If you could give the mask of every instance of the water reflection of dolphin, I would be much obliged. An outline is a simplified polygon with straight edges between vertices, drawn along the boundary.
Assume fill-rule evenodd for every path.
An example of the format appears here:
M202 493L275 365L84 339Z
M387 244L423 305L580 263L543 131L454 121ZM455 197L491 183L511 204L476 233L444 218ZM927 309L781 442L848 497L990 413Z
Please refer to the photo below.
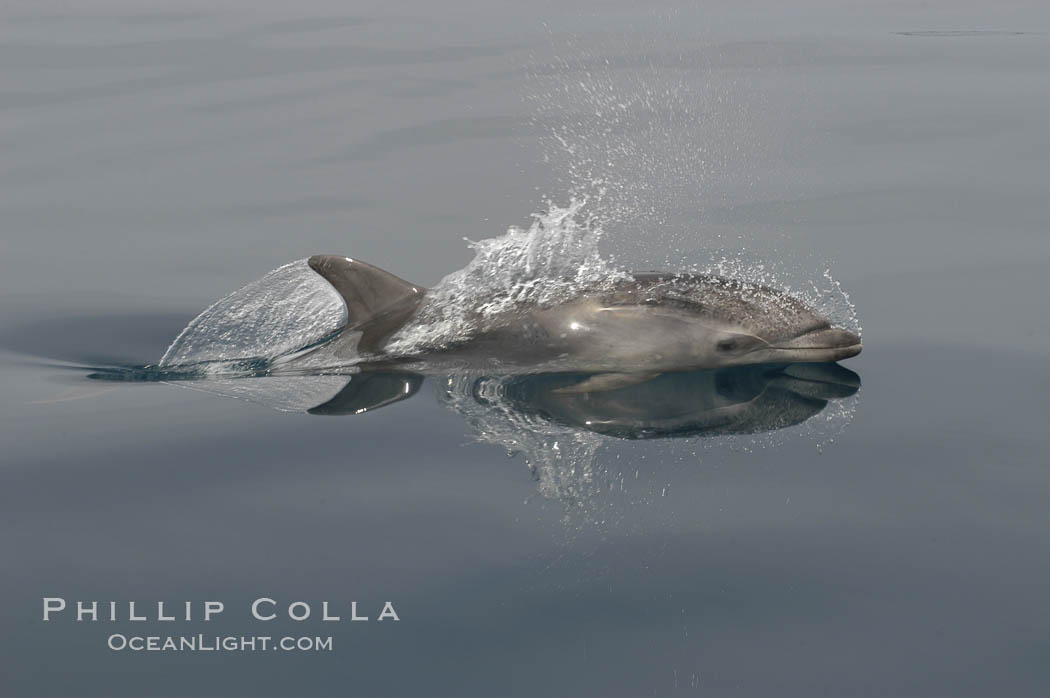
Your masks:
M640 439L761 433L796 425L821 412L833 400L849 397L860 389L859 375L835 363L803 363L783 365L755 365L649 375L613 387L594 380L594 375L570 373L487 375L464 373L442 376L447 392L445 404L459 411L469 402L471 415L478 417L488 411L514 416L520 428L551 426L621 438ZM397 369L346 374L274 375L202 380L176 380L177 384L205 392L246 400L279 410L327 416L360 415L400 402L418 394L427 376ZM141 369L100 369L87 377L101 381L168 381L172 376Z
M279 410L324 415L361 415L417 396L426 379L438 381L440 403L460 416L478 440L523 456L544 497L578 504L592 499L608 471L596 459L605 442L618 439L711 438L734 435L758 435L798 425L821 413L833 401L854 395L861 384L858 375L834 363L782 365L754 365L707 370L663 373L612 386L592 380L591 375L570 373L483 375L475 373L452 373L437 378L400 370L364 371L351 374L272 375L206 380L178 380L183 386L262 404ZM116 380L166 380L165 374L118 370L93 373L92 378ZM816 435L834 422L841 428L852 412L851 401L846 401L817 422Z
M530 372L580 372L599 374L578 385L585 390L598 387L613 388L662 372L768 363L831 362L857 355L862 349L859 335L832 326L827 318L793 297L764 286L702 274L637 273L610 288L580 293L570 300L550 307L521 306L488 321L480 331L461 343L417 355L395 356L388 351L389 340L413 321L423 301L425 290L366 263L339 256L314 256L308 265L338 291L347 306L347 323L338 336L308 353L315 360L336 363L365 359L372 362L396 361L426 372L438 372L449 366L491 366L496 359L508 374L527 366Z
M665 374L614 388L602 388L592 391L564 388L581 385L589 376L574 374L532 374L495 378L473 377L468 388L473 401L482 407L489 406L523 415L527 422L553 424L620 438L638 439L743 434L771 431L798 424L822 411L830 400L844 398L856 392L861 382L855 373L835 364L796 364L785 366L762 365ZM308 410L311 414L326 415L361 414L416 395L424 377L406 371L355 374L337 395Z
M767 366L750 366L684 373L665 373L644 382L606 391L584 392L560 390L567 384L566 377L559 374L518 378L508 383L504 390L505 399L519 411L530 412L556 423L620 438L639 439L757 433L776 430L801 423L823 410L830 399L848 397L859 388L859 376L837 364L798 364L779 369Z

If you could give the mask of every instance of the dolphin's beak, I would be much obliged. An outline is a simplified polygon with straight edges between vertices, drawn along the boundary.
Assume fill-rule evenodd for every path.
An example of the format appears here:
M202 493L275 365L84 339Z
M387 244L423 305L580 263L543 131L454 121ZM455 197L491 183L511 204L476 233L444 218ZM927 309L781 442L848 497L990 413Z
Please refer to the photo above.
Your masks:
M832 362L856 356L862 349L861 338L855 333L840 329L824 327L812 330L789 340L773 345L769 349L777 359L795 362Z

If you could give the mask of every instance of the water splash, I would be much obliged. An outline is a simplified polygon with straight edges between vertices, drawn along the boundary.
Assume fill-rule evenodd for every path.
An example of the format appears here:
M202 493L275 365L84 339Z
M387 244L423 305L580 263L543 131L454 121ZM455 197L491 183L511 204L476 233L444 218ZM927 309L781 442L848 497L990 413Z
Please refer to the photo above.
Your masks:
M389 353L402 354L443 347L464 340L488 327L506 313L525 305L548 307L572 298L582 290L607 288L628 276L598 251L603 229L586 208L587 199L573 199L565 208L550 204L547 212L533 214L533 221L528 229L512 227L502 236L468 243L476 255L466 267L446 276L429 292L413 323L394 336L386 348Z
M617 252L649 267L677 268L670 256L674 249L691 244L705 208L730 202L749 192L766 167L756 165L757 153L769 146L757 126L761 111L754 108L759 99L735 73L719 70L718 47L701 45L692 37L686 54L667 50L675 42L634 35L598 37L552 36L548 50L534 54L523 98L531 112L532 127L539 135L540 153L555 191L587 196Z
M641 462L676 463L686 467L719 457L728 452L746 453L775 448L796 440L809 441L819 453L850 427L857 409L859 393L830 400L811 417L792 411L786 402L780 410L773 400L763 408L768 413L762 422L749 422L743 419L681 438L629 440L557 421L541 410L523 410L509 394L515 376L448 375L439 386L438 402L462 416L477 442L498 447L509 456L522 456L541 498L562 507L565 520L577 528L606 527L623 513L624 506L648 505L665 495L669 483L663 474L638 467Z
M555 189L588 201L586 214L603 232L603 242L615 251L619 262L631 268L697 272L737 279L785 291L827 316L833 325L861 334L854 306L823 258L772 246L769 240L755 240L745 225L730 230L705 223L705 211L761 200L763 179L782 166L774 156L779 148L766 121L770 110L762 108L763 98L738 79L738 73L720 69L719 48L698 44L687 55L666 51L667 44L619 36L611 46L579 37L552 36L549 50L534 55L524 99Z
M783 254L780 259L764 259L748 249L729 250L724 248L712 248L708 259L695 262L689 266L688 271L717 276L775 289L801 301L827 317L831 325L862 335L862 329L857 316L856 309L848 294L826 266L820 274L808 270L808 266L800 262L797 256L789 253Z
M159 362L160 367L187 366L209 375L237 372L233 369L247 361L259 359L270 360L315 344L336 333L346 322L346 308L339 294L302 259L282 266L218 301L201 313L178 335Z
M595 433L559 425L534 414L529 414L515 408L505 397L507 377L489 378L466 374L448 376L439 393L439 402L460 415L472 430L477 441L501 447L508 455L524 454L526 464L537 483L541 496L576 506L588 506L594 499L594 491L600 472L597 456L601 446L609 438Z

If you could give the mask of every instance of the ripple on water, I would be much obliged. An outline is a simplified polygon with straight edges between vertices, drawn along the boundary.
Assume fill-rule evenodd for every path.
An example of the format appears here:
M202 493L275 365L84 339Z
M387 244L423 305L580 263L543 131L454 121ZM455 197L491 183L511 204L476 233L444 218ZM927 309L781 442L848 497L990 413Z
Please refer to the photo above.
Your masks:
M895 32L895 34L903 36L922 37L977 37L1000 36L1011 36L1032 34L1032 32L1000 30L920 30L916 31L905 31Z

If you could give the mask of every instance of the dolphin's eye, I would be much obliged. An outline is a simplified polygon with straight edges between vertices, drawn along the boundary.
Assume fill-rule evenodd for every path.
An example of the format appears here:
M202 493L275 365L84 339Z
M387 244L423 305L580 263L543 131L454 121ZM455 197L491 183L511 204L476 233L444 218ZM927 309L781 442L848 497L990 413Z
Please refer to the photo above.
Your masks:
M762 341L759 338L744 334L736 334L720 340L716 345L716 351L726 353L737 353L749 351L761 345Z

